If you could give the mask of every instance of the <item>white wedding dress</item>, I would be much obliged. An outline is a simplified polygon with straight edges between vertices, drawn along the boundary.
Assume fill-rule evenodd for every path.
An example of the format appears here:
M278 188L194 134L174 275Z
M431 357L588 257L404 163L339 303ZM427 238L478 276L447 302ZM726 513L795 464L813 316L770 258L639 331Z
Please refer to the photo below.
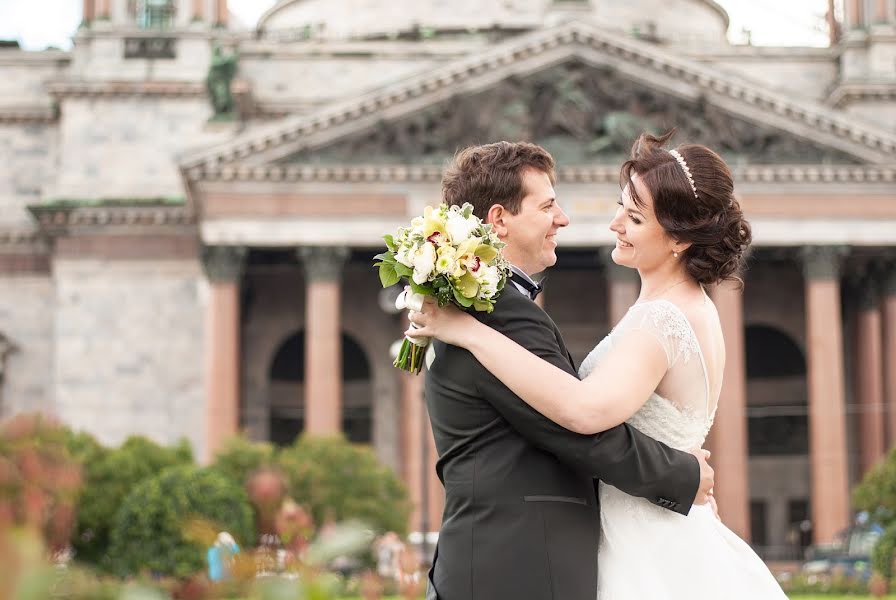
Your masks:
M765 565L749 546L719 521L708 506L694 505L687 517L660 507L644 499L631 496L610 485L600 482L601 538L599 548L598 600L695 600L742 599L747 600L786 599L785 594ZM581 364L580 375L583 379L592 372L606 353L612 352L614 341L625 335L651 335L661 344L667 355L669 368L657 390L627 422L642 432L674 448L685 451L702 446L713 420L718 393L712 394L711 387L720 387L720 374L716 386L711 386L706 360L694 329L682 311L666 299L635 304L609 335L602 340ZM706 299L706 318L717 319L714 308Z

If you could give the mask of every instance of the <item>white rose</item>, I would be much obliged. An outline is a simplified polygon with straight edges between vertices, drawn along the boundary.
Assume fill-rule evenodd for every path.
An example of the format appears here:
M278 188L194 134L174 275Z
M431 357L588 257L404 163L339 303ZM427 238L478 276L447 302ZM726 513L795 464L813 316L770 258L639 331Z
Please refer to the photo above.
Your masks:
M416 284L421 285L427 282L435 266L437 255L435 247L431 243L427 242L415 251L413 258L413 280Z
M483 266L480 270L479 277L477 277L480 284L480 295L485 298L491 298L496 293L498 284L500 280L500 274L499 269L495 266Z
M468 239L478 224L474 218L466 219L461 213L452 212L447 219L446 229L453 243L457 244Z
M413 260L411 255L413 250L413 246L408 245L404 245L399 248L395 254L395 257L397 261L405 266L410 267L414 266Z

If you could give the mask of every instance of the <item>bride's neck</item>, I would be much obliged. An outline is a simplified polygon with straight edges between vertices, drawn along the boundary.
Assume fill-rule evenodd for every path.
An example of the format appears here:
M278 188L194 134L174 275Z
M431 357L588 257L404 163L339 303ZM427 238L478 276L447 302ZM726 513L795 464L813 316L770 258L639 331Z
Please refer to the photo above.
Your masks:
M664 265L652 271L645 271L639 270L641 285L638 301L654 299L664 296L666 292L688 287L693 283L693 278L689 276L681 263L675 263Z

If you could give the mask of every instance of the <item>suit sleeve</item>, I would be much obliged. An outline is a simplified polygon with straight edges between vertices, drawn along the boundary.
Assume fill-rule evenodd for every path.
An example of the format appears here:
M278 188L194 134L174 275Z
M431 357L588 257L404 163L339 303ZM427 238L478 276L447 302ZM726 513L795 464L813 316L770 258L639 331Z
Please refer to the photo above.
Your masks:
M474 359L475 379L479 392L511 425L533 445L553 454L569 466L606 482L629 494L647 499L655 504L682 514L689 512L699 485L699 466L695 457L689 453L673 449L625 424L594 435L581 435L559 426L530 407ZM543 314L534 307L520 306L520 310L500 311L502 316L491 314L485 322L553 365L575 375L566 357L562 354L553 329Z

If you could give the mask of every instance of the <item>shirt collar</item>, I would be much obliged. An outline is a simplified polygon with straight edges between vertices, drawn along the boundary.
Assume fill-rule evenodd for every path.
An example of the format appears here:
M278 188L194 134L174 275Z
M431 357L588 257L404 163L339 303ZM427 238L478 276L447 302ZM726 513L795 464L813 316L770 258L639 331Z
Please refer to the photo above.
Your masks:
M522 270L515 266L516 265L511 264L510 267L513 273L514 273L531 283L535 286L539 285L534 279ZM511 280L510 282L525 296L529 296L530 292L522 286L515 282Z

